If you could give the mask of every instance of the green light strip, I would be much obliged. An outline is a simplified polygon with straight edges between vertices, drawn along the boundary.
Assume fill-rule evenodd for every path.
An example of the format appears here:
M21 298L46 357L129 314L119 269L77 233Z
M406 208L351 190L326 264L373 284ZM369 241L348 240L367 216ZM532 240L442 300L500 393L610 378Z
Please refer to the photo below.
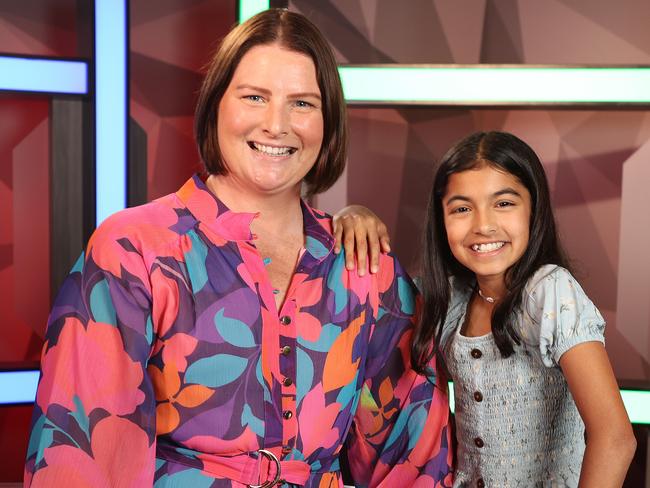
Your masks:
M379 67L343 66L339 68L347 102L354 103L450 105L595 104L650 104L650 68L576 68L500 67L465 66L461 67L406 67L397 65Z
M631 423L636 424L645 424L650 425L650 391L632 390L620 390L621 395ZM451 412L454 413L455 409L455 404L453 382L449 382L449 403Z
M621 390L621 395L631 422L637 424L646 424L650 425L650 391L628 390Z
M237 22L242 23L249 18L262 11L270 8L270 0L240 0L238 6L239 6L238 11L239 17Z

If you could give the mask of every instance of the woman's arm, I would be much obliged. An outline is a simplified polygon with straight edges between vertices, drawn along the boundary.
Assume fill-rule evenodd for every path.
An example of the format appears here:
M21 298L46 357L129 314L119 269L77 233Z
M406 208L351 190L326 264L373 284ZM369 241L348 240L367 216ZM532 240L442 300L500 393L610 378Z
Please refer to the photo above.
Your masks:
M367 208L359 205L350 205L342 209L333 216L334 234L336 240L334 252L339 253L343 244L346 257L346 268L350 270L354 269L356 255L358 265L357 269L360 276L364 275L366 271L369 251L370 273L376 273L379 268L379 258L380 252L390 252L390 238L388 234L386 225L381 221L377 215Z
M155 464L155 402L151 381L145 369L152 343L151 291L147 273L139 253L126 251L134 246L125 239L106 243L103 237L107 232L98 229L93 240L94 248L80 258L60 290L49 320L41 362L42 371L35 403L25 471L25 487L86 486L152 486Z
M370 488L402 488L418 486L436 488L451 487L453 481L451 437L449 422L449 407L445 381L436 375L434 366L429 377L418 375L411 367L410 346L413 329L413 315L416 309L416 288L399 264L391 255L384 255L377 277L379 295L373 310L376 320L369 340L364 380L353 425L346 441L350 468L356 486Z
M580 488L595 487L621 487L636 448L636 442L604 345L599 342L585 342L570 349L560 357L560 364L579 412L585 424L587 441L580 478Z

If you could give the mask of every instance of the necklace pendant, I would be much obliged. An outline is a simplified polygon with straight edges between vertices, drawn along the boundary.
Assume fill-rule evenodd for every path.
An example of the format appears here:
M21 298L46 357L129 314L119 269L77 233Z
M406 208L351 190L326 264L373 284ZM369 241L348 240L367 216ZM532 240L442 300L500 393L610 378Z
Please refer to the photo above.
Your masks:
M481 290L482 289L478 288L478 293L481 298L487 302L492 304L495 303L496 299L493 297L484 295Z

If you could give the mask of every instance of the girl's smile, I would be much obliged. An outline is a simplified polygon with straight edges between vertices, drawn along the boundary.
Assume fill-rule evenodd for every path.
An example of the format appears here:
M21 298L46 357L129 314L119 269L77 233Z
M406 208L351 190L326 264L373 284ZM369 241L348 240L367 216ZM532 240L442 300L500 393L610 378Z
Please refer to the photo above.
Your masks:
M476 274L480 285L497 292L503 290L506 271L522 257L528 245L531 205L530 194L524 185L513 175L496 169L488 164L483 164L476 168L452 174L449 178L446 192L442 200L447 238L452 254L464 266Z

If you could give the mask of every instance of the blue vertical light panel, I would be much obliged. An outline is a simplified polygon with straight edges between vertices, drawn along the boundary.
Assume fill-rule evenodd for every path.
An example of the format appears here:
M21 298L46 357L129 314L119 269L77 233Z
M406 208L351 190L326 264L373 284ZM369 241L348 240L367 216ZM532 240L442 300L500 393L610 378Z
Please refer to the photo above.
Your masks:
M128 119L128 81L127 77L128 55L128 35L127 14L128 2L124 0L95 0L95 112L96 134L96 222L97 226L111 214L126 207L127 201L127 141Z

